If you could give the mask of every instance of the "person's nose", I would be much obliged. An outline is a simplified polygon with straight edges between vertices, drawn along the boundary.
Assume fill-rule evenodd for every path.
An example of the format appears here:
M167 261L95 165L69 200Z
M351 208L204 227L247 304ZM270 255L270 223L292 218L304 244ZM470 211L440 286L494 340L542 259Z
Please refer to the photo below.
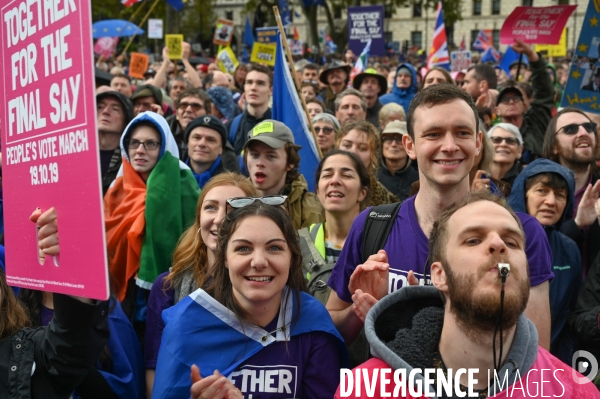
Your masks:
M505 243L498 233L493 233L491 237L489 239L489 250L490 254L501 255L502 255L506 254L507 248Z
M444 137L443 142L441 150L444 152L448 152L452 153L457 151L458 147L456 143L454 135L450 133L448 133L444 135Z
M268 265L267 259L266 256L264 249L259 248L255 248L255 250L253 251L251 263L251 267L259 271L265 269Z
M218 211L213 223L218 226L219 229L226 215L226 206L221 206Z
M545 197L544 201L546 205L551 206L555 206L556 204L556 198L554 192L550 191Z
M340 174L336 172L336 173L333 174L331 179L329 183L330 185L339 186L341 183L341 178Z

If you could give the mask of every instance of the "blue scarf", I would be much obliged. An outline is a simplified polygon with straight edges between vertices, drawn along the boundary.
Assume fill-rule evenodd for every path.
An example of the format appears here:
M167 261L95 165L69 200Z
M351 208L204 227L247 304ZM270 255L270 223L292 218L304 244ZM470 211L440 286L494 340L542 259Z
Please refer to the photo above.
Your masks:
M333 335L338 338L342 367L347 365L345 346L326 309L321 303L306 293L300 293L300 316L291 329L279 330L274 336L261 328L246 324L242 325L233 313L200 288L174 306L163 311L162 317L165 324L157 364L153 396L163 399L188 398L191 386L190 369L192 364L198 364L203 377L211 375L214 370L219 370L225 377L236 370L239 365L265 347L276 341L285 341L297 335L313 331L322 331ZM293 314L298 305L292 291L286 287L283 294L283 298L290 294L292 300L282 301L279 314L278 327L290 325Z
M221 159L219 155L208 170L200 174L196 174L190 164L189 158L186 162L192 171L193 175L196 180L198 184L199 188L203 188L204 185L212 178L216 171L221 165Z

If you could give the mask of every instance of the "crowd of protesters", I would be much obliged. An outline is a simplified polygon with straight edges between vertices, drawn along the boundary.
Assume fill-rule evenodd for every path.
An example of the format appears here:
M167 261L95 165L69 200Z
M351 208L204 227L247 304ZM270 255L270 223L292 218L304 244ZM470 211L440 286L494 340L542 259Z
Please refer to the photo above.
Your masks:
M273 71L262 64L240 64L232 75L222 72L216 63L191 65L191 47L184 42L181 65L170 61L165 47L162 62L151 64L143 80L131 80L123 57L97 65L113 74L108 85L97 85L97 119L111 298L102 302L7 286L4 273L0 273L0 398L340 398L340 368L356 368L372 375L376 369L440 369L479 368L479 385L471 386L481 398L489 396L494 383L485 377L487 370L502 371L528 387L536 383L529 370L558 367L565 397L600 397L594 385L570 383L573 353L584 349L600 360L600 116L572 107L556 108L566 81L566 64L553 65L519 39L511 47L530 61L507 72L492 64L476 63L466 71L451 73L438 66L425 71L415 58L396 62L387 56L373 62L351 81L352 55L320 65L304 59L294 65L322 159L314 170L316 187L313 193L299 170L300 158L295 132L272 116ZM37 224L41 251L48 256L60 253L56 210L36 210L30 219ZM389 212L387 226L371 229L380 212ZM510 263L510 274L502 280L499 264ZM367 397L364 379L361 388L350 397ZM383 240L372 245L371 235ZM547 391L558 395L556 384Z

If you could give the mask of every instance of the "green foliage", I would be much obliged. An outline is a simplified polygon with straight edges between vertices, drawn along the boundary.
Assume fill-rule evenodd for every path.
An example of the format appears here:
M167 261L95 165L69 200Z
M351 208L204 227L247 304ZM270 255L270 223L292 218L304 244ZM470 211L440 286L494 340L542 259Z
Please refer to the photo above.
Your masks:
M309 38L310 44L317 44L317 15L326 15L327 19L328 31L339 47L343 47L347 41L347 25L345 24L336 28L335 20L331 15L336 7L341 7L345 9L352 6L381 5L392 8L392 15L398 8L411 7L416 3L421 3L424 9L430 9L429 15L433 18L438 0L384 0L383 2L380 0L326 0L325 7L319 6L303 7L303 0L290 0L290 5L297 9L301 9L310 27ZM444 12L445 26L449 26L462 19L462 5L464 0L443 0L442 5ZM275 2L272 0L249 0L246 4L246 11L251 12L267 13L272 16L272 6Z

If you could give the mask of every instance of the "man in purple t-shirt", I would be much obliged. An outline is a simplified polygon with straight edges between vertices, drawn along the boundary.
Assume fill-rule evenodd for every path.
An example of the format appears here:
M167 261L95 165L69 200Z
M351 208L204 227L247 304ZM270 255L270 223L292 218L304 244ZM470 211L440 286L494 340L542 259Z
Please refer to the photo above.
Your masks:
M482 146L482 140L476 108L471 97L455 86L447 84L438 84L425 89L414 98L410 106L407 121L408 135L403 136L403 144L410 158L418 161L420 189L417 195L404 202L393 225L383 250L371 256L362 264L362 234L366 218L370 209L365 210L354 222L341 254L328 281L332 289L327 306L334 323L348 345L354 341L362 328L367 312L379 299L405 285L425 284L428 279L428 237L435 221L444 210L470 192L469 173ZM526 252L529 263L529 274L532 287L526 311L527 317L533 321L538 329L540 345L549 350L550 336L549 281L553 276L551 269L551 255L545 232L539 223L528 215L520 214L526 236Z

